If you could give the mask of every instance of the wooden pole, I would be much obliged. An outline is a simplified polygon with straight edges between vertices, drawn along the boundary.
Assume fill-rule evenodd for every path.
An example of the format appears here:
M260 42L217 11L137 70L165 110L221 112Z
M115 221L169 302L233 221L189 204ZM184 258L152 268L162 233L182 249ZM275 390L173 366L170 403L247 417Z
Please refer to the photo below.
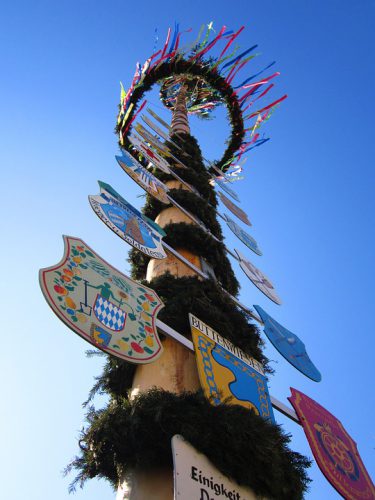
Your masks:
M163 342L164 352L154 363L137 366L131 393L131 397L155 387L163 389L177 394L186 391L198 391L200 386L194 353L178 342L168 337ZM155 470L150 473L135 471L121 478L117 494L116 500L173 500L173 470L164 468ZM196 276L195 272L169 252L167 252L167 258L162 260L151 259L148 265L146 277L148 281L167 272L177 277L188 276ZM190 133L185 102L187 89L183 86L178 96L172 121L172 129L184 133ZM160 212L155 221L163 228L170 223L176 223L183 222L189 224L196 224L176 207L168 207ZM201 265L200 257L183 248L177 248L178 252L200 269ZM188 189L181 182L173 180L166 183L170 188L179 189Z

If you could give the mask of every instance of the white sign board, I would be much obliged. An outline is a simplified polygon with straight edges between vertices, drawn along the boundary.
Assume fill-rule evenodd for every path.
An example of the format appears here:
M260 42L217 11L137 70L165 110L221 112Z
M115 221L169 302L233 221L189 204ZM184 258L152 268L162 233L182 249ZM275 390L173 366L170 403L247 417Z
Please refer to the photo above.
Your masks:
M217 468L208 460L206 456L200 453L188 442L180 435L175 435L172 439L172 446L174 466L174 500L255 500L259 500L250 489L240 486L234 481L221 474Z

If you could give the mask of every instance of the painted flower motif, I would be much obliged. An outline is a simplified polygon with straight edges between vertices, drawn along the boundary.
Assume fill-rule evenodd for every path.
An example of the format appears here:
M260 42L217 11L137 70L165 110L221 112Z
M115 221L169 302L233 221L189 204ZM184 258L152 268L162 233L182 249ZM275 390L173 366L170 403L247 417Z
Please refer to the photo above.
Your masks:
M143 353L144 351L144 350L138 343L133 341L132 343L131 341L131 346L134 350L135 351L138 353Z
M68 291L63 287L59 285L55 285L54 288L55 291L60 295L67 295L68 293Z
M76 310L74 309L76 309L76 305L74 301L69 297L66 297L65 299L65 303L68 308Z
M148 336L145 338L145 342L149 347L153 347L154 343L154 341L152 337Z

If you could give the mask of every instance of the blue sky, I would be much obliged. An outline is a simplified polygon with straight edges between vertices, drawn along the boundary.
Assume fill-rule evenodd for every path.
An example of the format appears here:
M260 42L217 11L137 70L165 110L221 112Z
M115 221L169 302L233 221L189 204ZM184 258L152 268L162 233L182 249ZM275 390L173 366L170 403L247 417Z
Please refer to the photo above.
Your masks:
M126 273L129 269L126 257L129 248L100 222L88 204L87 195L98 193L97 178L110 184L138 209L143 203L142 193L120 169L113 156L118 152L114 129L121 80L128 87L137 61L143 61L152 51L156 27L162 44L167 29L176 20L196 33L201 24L213 20L217 30L224 24L233 29L248 27L239 39L244 49L258 42L261 53L253 68L276 60L281 75L277 82L277 95L290 95L264 127L272 140L251 152L245 167L246 179L234 185L253 224L250 232L264 252L262 258L250 253L225 227L226 245L240 250L271 279L283 301L282 307L272 303L249 282L234 261L232 265L242 285L241 299L246 305L258 304L282 324L300 336L323 377L321 384L313 383L284 361L267 341L266 351L277 373L270 379L270 393L286 403L290 385L306 393L336 415L354 438L370 474L374 469L373 322L374 171L373 106L374 0L323 0L247 1L166 2L75 1L51 2L46 0L30 2L14 0L2 3L0 23L2 76L0 81L2 198L7 209L1 218L3 275L3 347L0 360L0 371L3 382L0 418L2 450L0 461L2 497L12 500L68 499L67 480L60 473L79 448L76 441L85 416L81 406L103 361L84 358L88 345L64 326L51 312L38 288L37 271L60 261L63 249L61 234L81 237L104 258ZM219 111L216 120L208 123L192 121L192 128L207 158L218 158L228 131L224 113ZM340 498L315 466L310 470L313 481L307 499ZM93 480L75 494L76 500L114 498L111 488L104 482ZM292 448L311 456L302 428L276 413L276 420L293 436ZM149 99L155 110L167 118L154 92Z

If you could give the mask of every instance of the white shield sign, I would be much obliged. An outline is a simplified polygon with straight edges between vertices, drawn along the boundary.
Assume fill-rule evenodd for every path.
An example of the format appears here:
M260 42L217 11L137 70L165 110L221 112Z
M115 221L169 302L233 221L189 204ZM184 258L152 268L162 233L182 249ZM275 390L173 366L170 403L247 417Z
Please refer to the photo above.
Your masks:
M109 354L129 362L138 363L149 363L161 356L162 348L155 324L158 311L164 306L157 294L151 289L132 280L110 265L83 241L78 238L64 236L64 255L60 262L56 265L40 270L39 275L41 289L47 302L57 316L72 330L88 342Z
M277 295L273 286L270 280L247 259L242 253L235 249L239 259L241 268L246 275L261 292L265 294L268 298L280 306L281 300Z

